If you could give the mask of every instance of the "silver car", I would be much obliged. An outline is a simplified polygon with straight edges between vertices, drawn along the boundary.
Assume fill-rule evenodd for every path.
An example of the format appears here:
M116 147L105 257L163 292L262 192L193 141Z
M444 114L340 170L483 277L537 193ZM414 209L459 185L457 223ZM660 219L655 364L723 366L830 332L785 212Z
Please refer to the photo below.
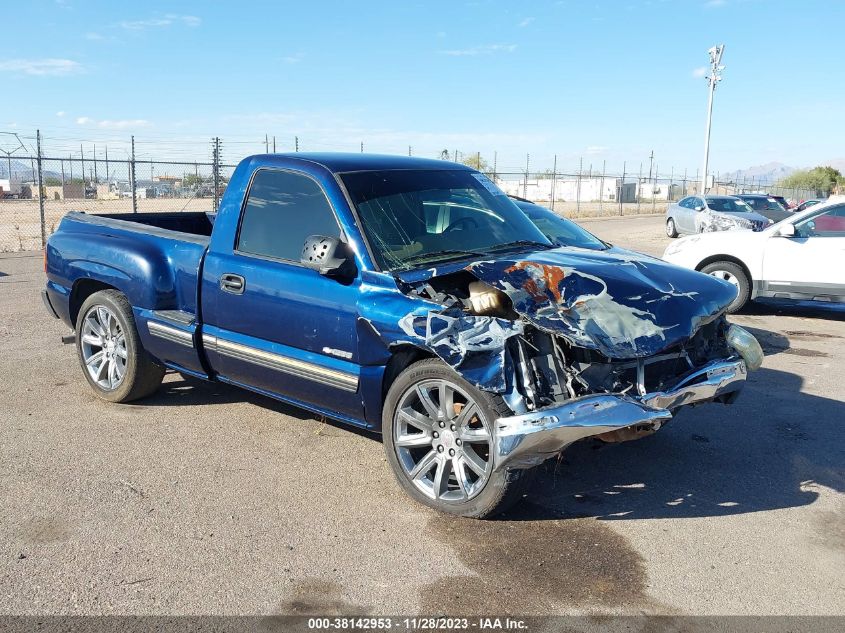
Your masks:
M760 231L772 224L771 220L757 213L744 201L734 196L720 195L710 195L706 196L688 196L668 206L666 213L666 234L673 238L681 234L691 234L742 228Z

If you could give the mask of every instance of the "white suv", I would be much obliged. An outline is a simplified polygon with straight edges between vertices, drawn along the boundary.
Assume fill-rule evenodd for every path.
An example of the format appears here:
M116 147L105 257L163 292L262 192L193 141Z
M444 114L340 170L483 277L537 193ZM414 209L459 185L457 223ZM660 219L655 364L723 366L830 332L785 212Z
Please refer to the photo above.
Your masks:
M835 196L824 203L813 206L760 232L740 231L725 231L689 236L672 243L664 252L663 259L674 264L694 269L723 279L737 286L737 297L729 308L730 313L739 310L747 301L765 298L795 301L816 301L845 303L845 196Z

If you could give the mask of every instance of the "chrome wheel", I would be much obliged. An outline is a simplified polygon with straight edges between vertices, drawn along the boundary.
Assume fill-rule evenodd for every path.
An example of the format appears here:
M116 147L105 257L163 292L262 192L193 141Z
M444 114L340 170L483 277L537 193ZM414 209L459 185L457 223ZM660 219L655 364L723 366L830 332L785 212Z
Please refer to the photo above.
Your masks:
M739 288L739 280L734 274L729 271L725 270L716 269L709 272L708 274L724 281L726 281Z
M90 377L98 386L105 390L114 390L121 384L126 372L127 351L125 335L115 314L108 308L101 305L93 305L84 316L81 334L81 348L83 360Z
M411 387L401 396L393 421L393 441L398 459L404 473L417 489L431 499L446 501L466 501L480 493L488 481L492 468L492 436L491 427L477 403L455 384L446 380L434 379L420 382Z

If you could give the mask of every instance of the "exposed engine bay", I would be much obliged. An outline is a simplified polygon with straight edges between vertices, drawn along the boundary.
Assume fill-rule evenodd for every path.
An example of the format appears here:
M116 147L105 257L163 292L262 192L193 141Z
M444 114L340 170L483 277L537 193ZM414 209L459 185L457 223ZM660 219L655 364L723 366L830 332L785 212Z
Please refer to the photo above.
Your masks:
M727 321L720 315L705 323L690 338L668 346L659 353L644 357L612 358L598 350L581 346L559 332L539 325L516 311L511 297L466 270L433 278L407 290L409 294L442 305L443 309L424 318L412 317L403 329L424 336L429 346L477 386L507 393L522 400L526 410L530 411L583 396L603 393L641 396L664 389L689 372L714 359L727 357L732 353L726 341ZM500 366L502 381L488 382L490 363ZM541 290L534 286L535 294Z

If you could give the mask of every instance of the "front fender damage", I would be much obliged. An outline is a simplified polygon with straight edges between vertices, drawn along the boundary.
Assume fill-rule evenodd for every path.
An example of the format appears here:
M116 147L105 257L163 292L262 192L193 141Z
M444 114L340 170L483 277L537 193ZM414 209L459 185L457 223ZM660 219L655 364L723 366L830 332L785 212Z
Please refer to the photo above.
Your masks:
M693 359L684 346L705 325L712 336L724 338L720 317L736 291L722 281L626 251L580 253L557 249L519 258L474 262L463 269L440 275L434 270L425 281L408 282L382 275L362 285L362 300L359 306L359 340L376 340L388 354L401 345L412 345L439 357L476 388L501 395L515 414L495 422L495 467L526 468L547 459L578 439L597 435L627 440L655 431L672 416L674 396L664 396L678 377L714 360L714 348L726 352L716 360L742 363L723 346L706 344L703 358ZM746 379L744 363L741 370L732 366L729 390L691 387L687 376L683 398L675 406L720 398L738 391ZM479 281L501 295L505 304L486 314L476 314L469 287ZM653 380L651 387L661 397L648 400L643 368L652 363L682 368L667 379L665 367L659 380ZM629 387L620 386L621 371L637 372ZM710 380L706 369L702 381Z

